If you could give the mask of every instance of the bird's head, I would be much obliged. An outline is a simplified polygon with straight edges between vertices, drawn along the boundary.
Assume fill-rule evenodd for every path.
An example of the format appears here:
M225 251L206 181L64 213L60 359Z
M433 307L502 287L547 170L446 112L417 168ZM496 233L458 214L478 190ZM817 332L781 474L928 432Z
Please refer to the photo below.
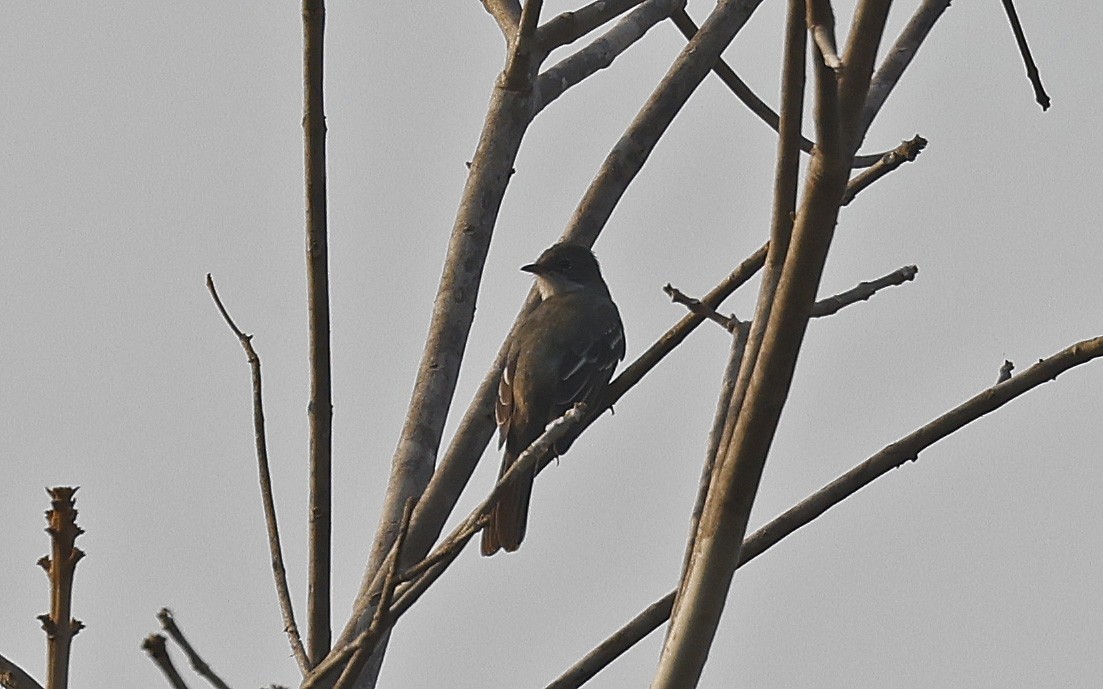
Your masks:
M543 299L585 288L594 288L608 294L608 290L601 275L600 268L596 258L590 249L582 245L568 242L560 242L546 249L534 263L522 266L521 270L535 274L538 289Z

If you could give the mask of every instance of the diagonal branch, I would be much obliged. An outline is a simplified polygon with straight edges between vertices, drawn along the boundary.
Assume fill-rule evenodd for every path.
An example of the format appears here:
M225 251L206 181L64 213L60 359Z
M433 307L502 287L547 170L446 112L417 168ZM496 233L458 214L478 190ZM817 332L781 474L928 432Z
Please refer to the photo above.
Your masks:
M562 416L550 423L542 435L523 452L490 492L434 551L400 575L400 579L407 582L389 609L377 618L380 622L377 627L369 627L362 631L346 646L337 648L324 662L319 664L299 689L312 689L323 686L327 675L337 670L346 660L366 647L369 654L377 638L386 632L420 597L439 577L455 559L470 540L482 528L502 489L524 472L531 471L545 458L549 456L555 443L585 417L585 405L580 403L571 408ZM398 539L388 556L393 563L401 560L396 554L399 544Z
M1012 0L1001 0L1004 7L1010 23L1022 58L1026 68L1027 75L1034 89L1036 101L1044 111L1050 107L1050 99L1041 82L1040 75L1028 45L1026 37Z
M167 650L166 637L160 634L151 634L143 641L141 648L146 651L149 656L162 672L170 685L175 689L188 689L188 686L174 666Z
M520 22L521 6L519 0L481 0L485 9L495 20L503 34L508 39L514 35Z
M923 0L922 4L917 8L878 68L871 81L863 108L859 125L860 136L864 136L876 115L880 110L937 21L950 4L950 0Z
M1056 378L1063 372L1103 356L1103 336L1077 343L1037 363L1019 375L1005 379L876 453L756 531L743 542L738 563L741 567L878 478L909 461L917 461L919 453L967 425L1037 387ZM670 591L666 596L653 603L550 684L546 689L573 689L581 685L669 619L676 591Z
M211 275L207 274L206 285L221 315L244 349L251 369L254 436L258 466L259 479L271 561L276 590L286 633L293 653L301 671L305 674L311 666L296 623L288 586L274 501L267 449L262 389L261 362L251 342L252 337L239 329L228 313L217 292Z
M610 29L585 47L554 65L541 74L535 83L536 99L534 110L539 112L569 89L599 71L612 65L616 58L639 40L655 25L670 15L671 9L684 0L647 0L619 21Z
M720 55L743 27L762 0L721 0L695 35L687 44L622 136L607 156L568 224L563 237L588 245L593 243L629 186L644 164L657 143L696 88L712 69Z
M597 0L577 10L564 12L540 26L536 34L536 41L546 53L554 49L571 43L640 4L646 0Z
M927 145L927 140L917 134L913 139L902 142L900 146L884 154L878 162L850 180L842 198L842 205L848 205L856 195L881 178L898 168L906 162L913 162Z
M171 612L168 608L162 608L157 617L166 633L177 643L184 652L196 673L208 680L210 684L218 689L230 689L223 680L216 674L191 645L177 625Z
M918 267L911 265L901 268L873 281L859 283L857 286L845 292L818 301L813 305L810 316L814 318L832 315L845 307L870 298L878 291L887 287L901 285L905 282L913 280L918 272Z
M776 132L779 130L780 116L755 94L751 89L721 57L716 61L713 70L734 95L756 115ZM687 40L692 38L699 29L686 12L682 10L672 14L671 19ZM874 164L885 154L878 153L856 156L852 164L853 168L863 168ZM800 147L804 153L811 153L815 146L815 142L801 136Z

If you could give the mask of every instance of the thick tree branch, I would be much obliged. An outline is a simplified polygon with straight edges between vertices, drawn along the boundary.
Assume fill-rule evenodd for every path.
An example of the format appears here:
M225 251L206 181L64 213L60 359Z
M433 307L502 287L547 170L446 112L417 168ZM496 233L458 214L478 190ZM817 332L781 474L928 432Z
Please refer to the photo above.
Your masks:
M431 477L473 318L475 303L492 232L520 144L533 115L531 90L508 90L499 85L493 91L484 126L461 199L451 237L422 358L405 422L392 462L392 470L379 527L354 611L336 646L346 646L370 625L373 613L371 601L378 571L397 533L406 500L421 495Z
M745 398L734 394L729 417L736 419L728 440L723 445L697 534L693 558L679 593L677 614L673 616L652 689L687 689L697 685L722 614L762 471L791 382L798 355L834 231L839 204L854 151L843 144L840 121L842 98L836 99L835 75L820 58L813 61L816 78L817 149L809 167L803 203L793 229L791 242L764 327L761 349L756 361L745 358L739 379L748 381ZM853 64L861 65L867 57L859 50L847 52L843 86Z
M1103 336L1075 344L1039 362L1019 375L1005 379L876 453L756 531L743 542L738 563L742 566L888 472L918 458L919 453L967 425L1042 384L1055 380L1061 373L1103 356ZM576 689L669 619L676 593L674 589L649 606L549 685L547 689Z
M508 40L515 34L520 22L521 12L521 3L517 0L481 0L484 7L495 20L503 34Z
M880 110L938 19L950 4L950 0L923 0L888 52L871 80L859 124L859 133L863 138L876 115Z
M835 34L835 19L833 10L828 0L809 0L807 15L807 24L813 40L825 65L837 73L841 72L843 64L837 53Z
M638 5L645 0L597 0L575 11L570 11L560 14L539 27L536 36L536 41L546 53L554 49L571 43Z
M258 467L259 480L271 562L277 596L288 640L301 672L306 673L311 666L296 623L288 585L274 500L267 448L262 388L261 362L251 342L252 338L237 327L218 295L212 276L207 274L206 285L221 315L245 351L251 370L254 437Z
M573 215L564 234L566 238L589 245L593 243L619 201L674 118L732 40L762 0L721 0L697 33L688 43L621 138L610 152Z
M539 112L569 89L599 71L612 65L615 59L640 39L655 25L670 15L672 8L681 5L685 0L647 0L619 21L610 29L585 47L554 65L539 76L535 86L536 94L535 111Z
M434 551L400 575L399 579L406 583L396 593L394 603L378 617L379 627L363 629L348 645L337 649L323 663L319 664L299 689L312 689L323 686L328 675L336 670L351 656L370 645L399 619L439 577L455 559L470 540L482 528L502 489L526 471L533 471L535 466L550 455L555 443L586 417L585 404L577 404L560 417L549 424L542 435L524 451L488 494ZM388 557L394 559L398 544L398 540Z
M502 88L513 91L525 91L532 87L532 75L538 67L544 56L536 39L536 29L542 7L542 0L525 0L516 32L510 38L510 48L508 52L506 64L500 79Z

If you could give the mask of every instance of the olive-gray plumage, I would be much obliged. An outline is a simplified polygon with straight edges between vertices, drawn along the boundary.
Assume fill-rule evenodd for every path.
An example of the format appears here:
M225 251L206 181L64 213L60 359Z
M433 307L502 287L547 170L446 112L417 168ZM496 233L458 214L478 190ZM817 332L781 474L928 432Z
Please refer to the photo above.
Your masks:
M582 245L564 242L549 247L537 261L521 268L534 274L541 300L518 327L507 352L495 411L499 432L499 446L505 446L499 480L525 449L542 434L546 426L578 402L592 402L609 381L618 361L624 358L625 342L621 319L592 252ZM500 550L515 551L524 537L532 485L536 471L519 477L502 491L482 535L481 552L488 556ZM555 454L566 453L575 435L570 433L556 444Z

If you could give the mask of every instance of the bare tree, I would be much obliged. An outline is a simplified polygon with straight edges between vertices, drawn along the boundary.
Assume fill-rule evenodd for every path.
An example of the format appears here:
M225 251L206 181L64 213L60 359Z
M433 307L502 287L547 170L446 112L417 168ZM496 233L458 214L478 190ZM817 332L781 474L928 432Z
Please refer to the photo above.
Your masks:
M670 621L653 688L696 687L727 601L734 570L892 468L916 459L923 449L1070 368L1103 355L1103 337L1077 343L1013 376L1007 364L994 385L880 451L751 535L746 534L751 509L793 378L808 322L916 278L912 265L833 297L816 301L840 209L872 184L918 156L928 142L918 135L887 152L860 153L866 133L950 1L922 0L889 49L882 50L889 0L859 0L847 32L837 40L834 12L829 0L787 0L779 112L775 113L742 82L721 56L762 0L721 0L698 27L677 0L601 0L553 17L544 17L540 0L482 0L505 39L505 65L496 81L452 229L417 378L392 460L387 496L356 601L339 633L331 635L330 566L331 423L324 111L322 93L325 6L321 0L304 0L304 118L308 299L310 318L310 567L305 642L291 606L268 467L259 358L248 335L235 324L208 275L208 287L220 312L245 350L252 374L255 441L275 584L291 649L302 673L301 688L365 689L376 685L392 628L485 525L499 491L521 472L546 467L557 438L581 431L624 395L702 323L714 321L732 333L731 355L721 390L678 587L648 607L549 686L578 687L666 620ZM522 141L535 117L564 93L614 62L658 24L672 21L688 42L606 157L563 232L564 239L591 246L689 96L712 73L777 133L773 206L766 243L699 300L669 285L666 291L690 311L615 378L595 404L577 406L547 428L485 498L446 535L441 535L494 432L493 408L509 335L446 447L444 437L494 228ZM745 323L716 313L722 301L761 271L754 317ZM214 686L225 686L184 637L167 609L159 615L166 632L183 649L197 672ZM1040 105L1049 105L1012 5L1004 1ZM144 646L174 686L184 686L160 635L151 635ZM814 142L801 136L806 99L812 103ZM588 42L551 64L550 55L596 33ZM531 293L519 320L539 298Z

